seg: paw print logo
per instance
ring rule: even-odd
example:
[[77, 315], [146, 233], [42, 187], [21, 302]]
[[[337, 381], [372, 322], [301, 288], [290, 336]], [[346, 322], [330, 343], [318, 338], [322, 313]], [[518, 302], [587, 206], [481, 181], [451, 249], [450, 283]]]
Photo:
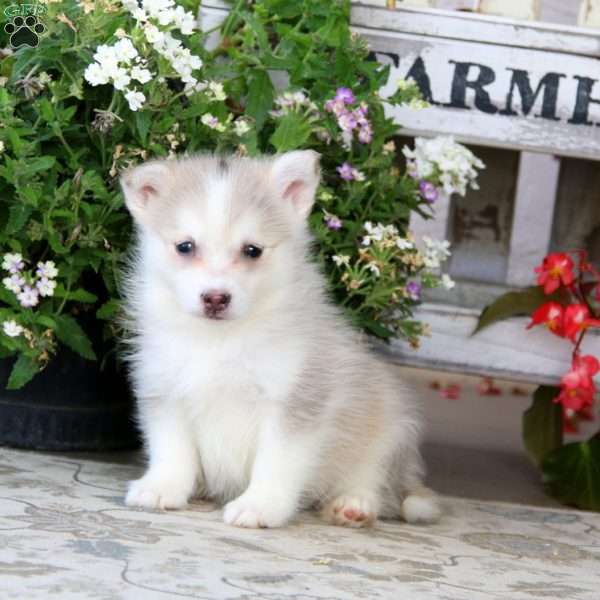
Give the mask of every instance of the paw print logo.
[[14, 48], [18, 48], [22, 46], [37, 47], [39, 40], [39, 36], [43, 34], [46, 30], [45, 25], [38, 20], [36, 16], [30, 15], [25, 18], [18, 16], [14, 17], [11, 22], [7, 23], [4, 27], [5, 32], [10, 35], [10, 45]]

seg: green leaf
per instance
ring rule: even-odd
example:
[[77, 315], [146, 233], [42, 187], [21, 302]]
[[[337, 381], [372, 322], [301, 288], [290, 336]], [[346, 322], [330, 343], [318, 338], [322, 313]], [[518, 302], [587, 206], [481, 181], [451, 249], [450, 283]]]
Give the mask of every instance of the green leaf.
[[551, 494], [563, 503], [575, 506], [582, 509], [600, 511], [600, 439], [594, 437], [591, 441], [568, 444], [554, 451], [545, 459], [542, 466], [546, 485]]
[[14, 364], [9, 377], [6, 388], [12, 390], [21, 388], [33, 378], [39, 371], [39, 366], [31, 357], [21, 354], [17, 359]]
[[44, 156], [32, 159], [28, 159], [26, 166], [22, 169], [21, 174], [24, 175], [31, 175], [40, 171], [45, 171], [49, 169], [54, 166], [56, 160], [54, 156]]
[[21, 307], [15, 294], [7, 289], [2, 285], [0, 288], [0, 301], [10, 306]]
[[532, 286], [519, 291], [510, 292], [501, 296], [483, 310], [481, 314], [476, 328], [473, 335], [485, 328], [495, 323], [515, 316], [528, 315], [532, 313], [540, 306], [546, 302], [553, 301], [559, 301], [563, 298], [560, 291], [548, 296], [544, 294], [543, 288], [536, 286]]
[[152, 116], [150, 112], [146, 111], [137, 111], [135, 114], [136, 127], [142, 144], [146, 144], [147, 136], [152, 120]]
[[116, 313], [120, 306], [120, 302], [115, 299], [111, 299], [104, 304], [97, 310], [96, 315], [97, 319], [107, 320], [113, 317], [115, 313]]
[[542, 463], [545, 457], [551, 452], [561, 447], [563, 442], [562, 423], [562, 417], [560, 405], [554, 402], [560, 391], [557, 387], [541, 386], [535, 391], [532, 406], [523, 414], [523, 436], [524, 444], [531, 457], [538, 466]]
[[6, 235], [12, 235], [22, 230], [32, 212], [33, 208], [25, 204], [19, 203], [11, 206], [9, 210], [9, 217], [6, 226]]
[[362, 325], [369, 331], [375, 335], [386, 340], [393, 337], [393, 333], [382, 325], [374, 321], [367, 321]]
[[247, 115], [255, 119], [257, 132], [261, 130], [263, 126], [267, 116], [273, 105], [274, 97], [274, 91], [272, 83], [266, 71], [257, 69], [250, 75], [246, 111]]
[[54, 292], [54, 296], [61, 298], [66, 298], [67, 300], [76, 301], [84, 303], [93, 303], [97, 301], [97, 296], [81, 288], [76, 289], [74, 290], [66, 291], [63, 286], [59, 284], [56, 288]]
[[278, 152], [283, 152], [301, 147], [308, 139], [311, 133], [311, 127], [299, 113], [291, 112], [280, 119], [276, 129], [270, 139], [271, 142]]
[[55, 317], [57, 327], [55, 331], [57, 338], [66, 345], [86, 359], [92, 360], [96, 360], [96, 356], [93, 350], [90, 340], [75, 319], [69, 315], [60, 315]]

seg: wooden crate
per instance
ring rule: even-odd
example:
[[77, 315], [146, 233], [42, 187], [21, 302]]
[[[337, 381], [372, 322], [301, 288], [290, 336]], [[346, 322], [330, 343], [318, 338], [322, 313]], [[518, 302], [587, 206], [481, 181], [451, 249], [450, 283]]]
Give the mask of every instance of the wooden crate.
[[[460, 280], [455, 292], [435, 295], [419, 309], [417, 316], [430, 324], [432, 333], [417, 352], [400, 343], [392, 344], [391, 356], [405, 364], [507, 377], [528, 381], [553, 382], [563, 373], [570, 358], [570, 346], [542, 331], [525, 332], [526, 319], [512, 319], [471, 337], [481, 306], [505, 290], [533, 283], [533, 269], [551, 248], [566, 250], [587, 242], [600, 248], [599, 167], [600, 151], [600, 39], [598, 30], [576, 26], [578, 3], [555, 0], [398, 0], [395, 10], [386, 8], [387, 0], [361, 0], [352, 3], [352, 27], [367, 38], [377, 59], [391, 66], [392, 76], [381, 94], [392, 93], [396, 81], [411, 76], [417, 80], [433, 106], [421, 112], [399, 107], [390, 111], [409, 136], [453, 135], [461, 142], [482, 146], [475, 151], [484, 156], [490, 168], [482, 177], [482, 190], [463, 199], [438, 200], [434, 221], [415, 219], [411, 225], [417, 234], [452, 240], [455, 250], [449, 273]], [[222, 19], [228, 6], [221, 0], [205, 0], [202, 10], [205, 29]], [[579, 14], [579, 25], [594, 26], [599, 13], [600, 0], [583, 0]], [[572, 25], [541, 23], [533, 20], [541, 14], [553, 20], [572, 19]], [[600, 355], [600, 337], [591, 335], [585, 349]], [[444, 9], [478, 9], [470, 13]]]

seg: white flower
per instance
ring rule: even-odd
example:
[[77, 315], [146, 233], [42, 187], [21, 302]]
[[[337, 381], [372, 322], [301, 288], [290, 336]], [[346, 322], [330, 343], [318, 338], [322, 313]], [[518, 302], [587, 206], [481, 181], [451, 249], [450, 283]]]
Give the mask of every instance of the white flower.
[[208, 127], [217, 131], [222, 132], [226, 129], [224, 125], [219, 122], [218, 118], [214, 116], [210, 113], [205, 113], [201, 118], [201, 122]]
[[38, 262], [37, 266], [36, 273], [40, 278], [44, 277], [50, 279], [54, 279], [58, 274], [58, 269], [53, 261], [47, 261], [45, 262]]
[[3, 330], [6, 335], [10, 337], [17, 337], [21, 335], [25, 329], [13, 320], [8, 320], [3, 322], [2, 327], [3, 325]]
[[128, 86], [131, 81], [131, 78], [128, 72], [123, 67], [118, 67], [116, 71], [113, 75], [113, 84], [116, 90], [124, 90]]
[[136, 80], [143, 84], [151, 80], [152, 76], [151, 72], [147, 69], [137, 66], [133, 66], [131, 70], [131, 78]]
[[441, 241], [434, 240], [428, 236], [424, 236], [423, 241], [425, 246], [424, 259], [424, 266], [431, 269], [436, 269], [440, 267], [442, 263], [446, 261], [449, 256], [451, 256], [450, 247], [450, 242], [445, 240]]
[[227, 97], [222, 84], [214, 81], [211, 81], [208, 85], [208, 89], [211, 94], [211, 101], [224, 101]]
[[116, 51], [115, 46], [111, 46], [104, 44], [97, 47], [96, 51], [93, 57], [100, 65], [106, 68], [112, 67], [116, 67], [120, 61], [120, 57]]
[[5, 150], [5, 146], [4, 142], [0, 140], [0, 153], [4, 151]]
[[367, 267], [371, 272], [375, 274], [376, 277], [379, 277], [381, 273], [379, 267], [374, 263], [369, 263], [367, 266]]
[[144, 33], [149, 43], [154, 44], [160, 44], [164, 43], [165, 34], [161, 31], [154, 25], [149, 23], [144, 26]]
[[313, 112], [317, 110], [316, 104], [312, 103], [306, 94], [300, 91], [294, 92], [285, 92], [276, 98], [274, 102], [278, 109], [270, 112], [273, 117], [280, 117], [292, 111], [297, 111], [301, 109], [307, 109]]
[[105, 84], [109, 82], [109, 76], [99, 63], [95, 62], [87, 66], [84, 72], [84, 78], [93, 86], [101, 85]]
[[396, 152], [396, 146], [393, 140], [383, 145], [383, 153], [386, 154], [391, 154]]
[[414, 249], [414, 246], [415, 247], [413, 242], [405, 238], [401, 238], [399, 237], [396, 241], [396, 246], [401, 250], [407, 250]]
[[55, 287], [56, 287], [56, 282], [43, 276], [36, 284], [36, 288], [41, 296], [48, 297], [53, 296]]
[[138, 56], [138, 52], [129, 38], [121, 38], [114, 46], [114, 50], [116, 54], [119, 58], [121, 62], [129, 63]]
[[134, 90], [130, 90], [125, 93], [125, 97], [129, 104], [129, 106], [132, 111], [136, 111], [140, 109], [143, 105], [146, 99], [145, 95], [141, 92], [139, 92]]
[[27, 285], [23, 289], [20, 293], [17, 294], [17, 297], [22, 307], [32, 307], [37, 305], [39, 301], [39, 294], [38, 290]]
[[381, 242], [385, 240], [393, 240], [395, 244], [398, 244], [398, 237], [399, 233], [397, 228], [393, 225], [384, 226], [381, 222], [374, 226], [371, 222], [365, 222], [364, 227], [368, 235], [364, 236], [361, 244], [365, 246], [370, 246], [372, 242]]
[[25, 283], [25, 278], [21, 277], [19, 273], [15, 273], [12, 275], [2, 280], [4, 287], [15, 294], [17, 294], [21, 292], [22, 287]]
[[184, 91], [187, 96], [191, 96], [195, 93], [203, 92], [206, 88], [206, 82], [201, 82], [195, 81], [193, 82], [187, 82], [184, 88]]
[[349, 265], [350, 259], [351, 257], [347, 255], [334, 255], [331, 257], [333, 261], [338, 267], [342, 266], [346, 266], [347, 268]]
[[415, 80], [411, 77], [407, 79], [400, 79], [397, 84], [398, 89], [401, 91], [405, 91], [411, 89], [417, 88], [417, 84]]
[[431, 139], [416, 138], [414, 151], [407, 147], [403, 148], [403, 153], [407, 160], [407, 168], [410, 174], [419, 179], [432, 179], [434, 184], [438, 183], [443, 187], [446, 194], [457, 193], [464, 196], [469, 186], [473, 189], [477, 189], [476, 180], [478, 176], [477, 169], [485, 169], [485, 164], [464, 146], [458, 143], [451, 137], [440, 137]]
[[235, 121], [233, 125], [235, 134], [240, 137], [244, 136], [245, 134], [249, 132], [251, 128], [250, 125], [246, 119], [240, 118]]
[[24, 266], [24, 261], [22, 255], [19, 253], [8, 253], [4, 255], [2, 265], [2, 269], [9, 271], [11, 273], [16, 273], [20, 271]]
[[172, 12], [172, 20], [176, 27], [180, 29], [181, 33], [185, 35], [191, 35], [195, 28], [196, 24], [196, 20], [192, 12], [187, 11], [181, 6], [177, 6]]
[[450, 290], [454, 288], [456, 284], [451, 278], [448, 274], [443, 274], [440, 281], [442, 287], [447, 290]]

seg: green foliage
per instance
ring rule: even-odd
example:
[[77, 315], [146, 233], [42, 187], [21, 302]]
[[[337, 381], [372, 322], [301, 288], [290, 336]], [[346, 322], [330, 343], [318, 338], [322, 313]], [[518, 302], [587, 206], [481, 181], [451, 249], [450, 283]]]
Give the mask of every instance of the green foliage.
[[587, 442], [581, 442], [568, 444], [557, 449], [548, 455], [542, 464], [545, 482], [550, 493], [562, 502], [583, 509], [600, 511], [600, 438], [596, 437]]
[[549, 453], [561, 447], [563, 442], [562, 421], [562, 411], [560, 405], [554, 402], [560, 391], [559, 388], [548, 386], [540, 386], [534, 394], [532, 406], [523, 414], [523, 436], [524, 444], [534, 462], [539, 466]]
[[[0, 59], [0, 255], [17, 252], [24, 257], [27, 283], [33, 285], [37, 263], [51, 260], [59, 270], [53, 295], [42, 296], [34, 307], [22, 306], [15, 293], [0, 285], [0, 322], [13, 322], [24, 330], [14, 337], [0, 331], [1, 356], [18, 357], [8, 386], [23, 386], [64, 344], [89, 360], [96, 358], [82, 314], [94, 315], [105, 324], [104, 338], [114, 335], [118, 328], [111, 321], [119, 312], [118, 271], [130, 239], [130, 220], [124, 209], [118, 179], [120, 171], [150, 158], [171, 156], [181, 152], [218, 151], [250, 156], [310, 147], [322, 155], [323, 182], [311, 220], [317, 243], [318, 258], [331, 283], [332, 292], [358, 326], [383, 339], [396, 335], [417, 343], [423, 327], [411, 318], [416, 301], [405, 292], [408, 280], [422, 277], [424, 286], [438, 286], [437, 277], [424, 271], [423, 257], [415, 250], [373, 246], [367, 253], [361, 244], [365, 221], [395, 225], [399, 236], [406, 236], [411, 211], [431, 214], [418, 192], [418, 182], [398, 171], [396, 155], [389, 145], [399, 128], [386, 115], [378, 90], [387, 80], [389, 70], [372, 61], [366, 43], [349, 31], [349, 0], [237, 0], [223, 26], [220, 45], [207, 51], [203, 34], [182, 35], [174, 26], [162, 27], [205, 64], [193, 73], [197, 80], [222, 84], [223, 95], [204, 85], [186, 90], [173, 63], [154, 49], [141, 26], [121, 3], [113, 0], [49, 2], [44, 22], [48, 30], [35, 49], [24, 46]], [[99, 45], [115, 45], [124, 35], [132, 42], [152, 75], [148, 82], [128, 84], [145, 95], [142, 107], [134, 111], [123, 91], [108, 83], [93, 85], [83, 76]], [[352, 87], [357, 105], [365, 106], [374, 134], [371, 143], [344, 140], [335, 116], [324, 108], [341, 86]], [[347, 161], [365, 176], [363, 182], [341, 180], [337, 168]], [[278, 101], [285, 90], [302, 94], [308, 101], [282, 109]], [[389, 103], [414, 102], [418, 94], [409, 86], [396, 92]], [[326, 227], [327, 215], [334, 215], [344, 223], [340, 230]], [[196, 15], [200, 3], [188, 0], [179, 3]], [[333, 263], [333, 255], [349, 256], [348, 268]]]
[[557, 292], [551, 295], [545, 295], [542, 287], [536, 286], [532, 286], [518, 291], [513, 291], [505, 294], [499, 297], [491, 304], [484, 309], [480, 315], [474, 334], [493, 324], [512, 317], [521, 316], [529, 316], [539, 307], [543, 304], [550, 301], [560, 301], [561, 297], [561, 293]]

